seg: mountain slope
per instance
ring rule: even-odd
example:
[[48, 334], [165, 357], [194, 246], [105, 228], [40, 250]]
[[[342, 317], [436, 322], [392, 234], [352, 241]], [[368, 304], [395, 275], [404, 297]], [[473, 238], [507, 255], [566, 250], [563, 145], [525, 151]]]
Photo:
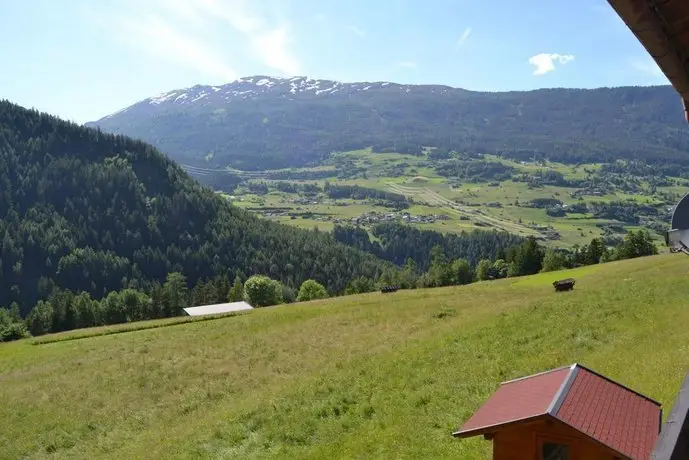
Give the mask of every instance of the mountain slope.
[[147, 99], [90, 124], [109, 132], [122, 133], [151, 142], [175, 160], [191, 165], [221, 168], [229, 165], [241, 169], [267, 169], [318, 163], [331, 152], [373, 146], [377, 149], [416, 153], [425, 145], [478, 153], [497, 151], [532, 156], [536, 152], [558, 161], [602, 161], [618, 158], [643, 158], [653, 161], [689, 162], [689, 134], [685, 129], [679, 98], [671, 86], [582, 89], [547, 89], [524, 92], [485, 93], [434, 85], [403, 85], [385, 82], [369, 83], [345, 83], [296, 77], [287, 79], [258, 76], [245, 78], [222, 86], [197, 86], [172, 91]]
[[231, 206], [223, 199], [194, 181], [176, 165], [149, 145], [125, 137], [105, 134], [0, 100], [0, 306], [17, 302], [25, 313], [56, 286], [76, 291], [85, 290], [99, 298], [107, 292], [129, 286], [145, 289], [154, 281], [162, 281], [168, 272], [181, 271], [192, 285], [199, 279], [222, 273], [265, 274], [293, 286], [308, 278], [318, 279], [333, 292], [341, 292], [349, 280], [361, 275], [375, 278], [387, 264], [372, 256], [335, 242], [330, 235], [300, 230], [270, 222]]

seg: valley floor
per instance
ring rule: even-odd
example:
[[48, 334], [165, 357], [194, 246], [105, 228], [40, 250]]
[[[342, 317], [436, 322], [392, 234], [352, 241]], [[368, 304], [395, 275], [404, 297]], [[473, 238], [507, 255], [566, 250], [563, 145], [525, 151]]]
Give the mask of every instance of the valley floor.
[[[282, 170], [286, 174], [331, 171], [334, 177], [316, 180], [272, 180], [275, 171], [236, 172], [246, 181], [232, 193], [231, 199], [235, 205], [246, 208], [265, 217], [291, 225], [330, 231], [337, 224], [355, 223], [368, 227], [387, 218], [410, 223], [418, 228], [453, 233], [474, 229], [501, 230], [523, 236], [536, 236], [550, 246], [565, 247], [587, 244], [594, 238], [605, 236], [621, 238], [626, 231], [646, 227], [661, 231], [652, 233], [659, 243], [670, 217], [669, 210], [689, 189], [686, 180], [678, 178], [663, 178], [668, 184], [656, 186], [651, 184], [657, 177], [636, 176], [632, 173], [599, 175], [601, 164], [569, 165], [551, 162], [541, 163], [511, 161], [497, 156], [486, 155], [480, 160], [468, 160], [468, 164], [486, 165], [486, 161], [514, 169], [513, 178], [465, 180], [440, 176], [435, 168], [442, 163], [425, 157], [392, 153], [373, 153], [367, 149], [334, 154], [328, 161], [331, 165], [308, 169]], [[398, 211], [375, 204], [375, 200], [331, 199], [326, 194], [310, 195], [280, 191], [275, 188], [276, 182], [285, 182], [299, 187], [309, 184], [323, 188], [325, 183], [363, 187], [402, 195], [412, 202], [411, 207]], [[631, 208], [617, 212], [615, 217], [597, 215], [585, 209], [596, 203], [614, 203], [617, 207], [624, 203], [647, 206], [650, 216]], [[548, 184], [534, 185], [547, 173], [561, 174], [564, 181], [584, 181], [585, 187], [559, 186]], [[562, 216], [549, 215], [545, 207], [534, 207], [529, 202], [540, 199], [549, 199], [562, 202]], [[263, 182], [269, 184], [268, 191], [256, 193], [246, 184]], [[193, 175], [203, 170], [193, 168], [188, 170]], [[409, 213], [409, 218], [404, 221], [402, 213]], [[576, 206], [584, 209], [573, 212]], [[524, 176], [534, 183], [526, 182]]]
[[[689, 258], [682, 255], [664, 255], [592, 266], [576, 270], [472, 284], [468, 286], [368, 294], [257, 310], [237, 316], [37, 345], [29, 339], [0, 346], [0, 458], [297, 458], [449, 458], [476, 459], [489, 457], [490, 443], [482, 439], [456, 440], [450, 435], [503, 381], [577, 361], [662, 402], [666, 417], [689, 364], [689, 310], [686, 305], [689, 282]], [[551, 281], [570, 276], [578, 280], [574, 292], [554, 293]]]

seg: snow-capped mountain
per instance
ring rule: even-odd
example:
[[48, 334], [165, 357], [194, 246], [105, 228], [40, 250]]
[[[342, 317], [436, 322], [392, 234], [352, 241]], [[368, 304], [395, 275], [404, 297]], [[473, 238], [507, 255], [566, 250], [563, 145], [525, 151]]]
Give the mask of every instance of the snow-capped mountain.
[[368, 91], [376, 92], [384, 89], [390, 92], [395, 92], [401, 95], [413, 92], [429, 92], [433, 94], [444, 94], [450, 91], [464, 91], [446, 86], [422, 85], [405, 85], [388, 82], [366, 82], [346, 83], [330, 80], [315, 79], [307, 77], [296, 77], [286, 78], [263, 76], [253, 76], [239, 79], [233, 82], [219, 86], [197, 85], [187, 88], [172, 90], [146, 99], [103, 118], [103, 120], [123, 113], [135, 107], [140, 109], [146, 106], [160, 106], [168, 108], [174, 106], [199, 107], [230, 103], [237, 100], [245, 100], [263, 97], [278, 98], [289, 100], [297, 100], [306, 97], [338, 95], [336, 96], [349, 96]]
[[374, 150], [419, 154], [425, 145], [468, 152], [505, 152], [530, 158], [537, 155], [563, 160], [583, 161], [642, 156], [680, 158], [689, 150], [689, 136], [678, 136], [676, 132], [686, 132], [677, 96], [670, 86], [585, 89], [547, 89], [523, 92], [478, 92], [438, 85], [410, 85], [387, 82], [362, 82], [348, 83], [303, 77], [282, 78], [254, 75], [218, 87], [200, 85], [170, 91], [148, 98], [88, 125], [142, 139], [155, 145], [172, 158], [183, 163], [208, 168], [270, 169], [316, 164], [333, 152], [374, 146]]
[[280, 78], [259, 76], [245, 78], [220, 86], [205, 86], [197, 85], [193, 87], [164, 93], [146, 100], [148, 103], [156, 105], [169, 101], [179, 104], [189, 104], [204, 100], [208, 101], [219, 98], [228, 101], [238, 98], [246, 99], [263, 95], [270, 95], [291, 98], [306, 94], [321, 95], [340, 93], [349, 94], [374, 88], [381, 88], [391, 84], [387, 82], [365, 83], [343, 83], [335, 81], [311, 79], [307, 77]]

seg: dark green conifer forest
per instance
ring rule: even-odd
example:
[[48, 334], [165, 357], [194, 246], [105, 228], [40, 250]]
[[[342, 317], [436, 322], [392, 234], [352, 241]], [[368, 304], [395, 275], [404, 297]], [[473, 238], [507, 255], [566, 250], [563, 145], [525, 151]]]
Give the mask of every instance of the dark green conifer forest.
[[114, 291], [130, 288], [149, 293], [171, 273], [179, 272], [192, 287], [200, 280], [221, 276], [233, 280], [236, 275], [264, 274], [295, 288], [310, 277], [323, 283], [331, 293], [341, 293], [351, 279], [360, 276], [376, 279], [386, 264], [372, 255], [338, 243], [328, 234], [301, 230], [268, 222], [230, 205], [222, 198], [193, 180], [179, 167], [149, 145], [126, 137], [107, 134], [1, 101], [0, 110], [0, 305], [17, 304], [24, 317], [39, 300], [45, 299], [57, 288], [78, 292], [84, 291], [97, 300]]

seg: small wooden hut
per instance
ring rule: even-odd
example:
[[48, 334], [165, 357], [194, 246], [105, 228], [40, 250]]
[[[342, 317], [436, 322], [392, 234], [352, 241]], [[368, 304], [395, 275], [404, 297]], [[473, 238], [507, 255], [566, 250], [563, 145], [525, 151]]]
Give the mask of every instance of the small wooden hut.
[[481, 435], [493, 442], [493, 460], [588, 460], [649, 459], [661, 429], [662, 411], [659, 403], [578, 364], [573, 365], [502, 383], [498, 389], [453, 436], [463, 438]]

